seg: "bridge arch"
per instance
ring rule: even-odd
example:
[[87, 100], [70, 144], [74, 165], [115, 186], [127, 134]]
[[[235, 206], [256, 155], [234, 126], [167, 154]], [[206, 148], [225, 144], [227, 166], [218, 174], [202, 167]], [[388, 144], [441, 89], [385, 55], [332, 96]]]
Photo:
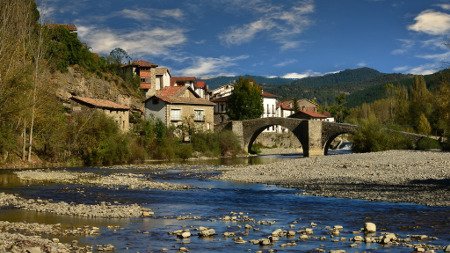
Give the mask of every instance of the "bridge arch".
[[273, 117], [269, 118], [263, 118], [250, 120], [246, 120], [242, 121], [243, 139], [243, 147], [247, 150], [245, 151], [250, 151], [251, 146], [259, 135], [267, 128], [271, 126], [279, 126], [287, 128], [290, 132], [294, 134], [300, 143], [304, 151], [307, 149], [308, 140], [307, 139], [308, 137], [306, 133], [307, 131], [307, 120], [284, 118]]
[[350, 134], [354, 135], [357, 130], [358, 126], [349, 124], [338, 123], [330, 122], [323, 122], [322, 125], [322, 141], [324, 153], [324, 155], [328, 155], [328, 150], [330, 147], [333, 140], [337, 137], [344, 134]]

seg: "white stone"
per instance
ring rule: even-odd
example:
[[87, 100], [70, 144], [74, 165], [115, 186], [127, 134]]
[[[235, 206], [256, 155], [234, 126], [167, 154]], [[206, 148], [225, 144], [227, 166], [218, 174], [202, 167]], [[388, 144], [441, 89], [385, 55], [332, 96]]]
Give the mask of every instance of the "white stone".
[[376, 225], [374, 223], [370, 222], [366, 222], [364, 226], [364, 228], [365, 232], [369, 233], [373, 233], [376, 232]]

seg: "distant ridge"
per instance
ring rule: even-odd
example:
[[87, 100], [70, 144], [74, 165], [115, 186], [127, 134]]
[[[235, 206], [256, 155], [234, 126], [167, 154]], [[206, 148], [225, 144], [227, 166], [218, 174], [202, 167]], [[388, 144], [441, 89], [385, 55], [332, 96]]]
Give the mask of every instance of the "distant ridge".
[[[409, 74], [391, 73], [392, 74], [383, 73], [371, 68], [365, 67], [364, 68], [348, 69], [335, 73], [328, 74], [321, 76], [310, 77], [299, 79], [291, 79], [278, 77], [272, 78], [246, 75], [246, 77], [250, 77], [263, 86], [264, 90], [277, 95], [282, 99], [302, 98], [315, 99], [321, 104], [329, 104], [333, 103], [336, 96], [342, 93], [347, 94], [348, 106], [353, 107], [357, 106], [365, 102], [371, 102], [385, 96], [385, 84], [390, 83], [408, 86], [412, 85], [412, 79], [413, 75]], [[432, 89], [438, 86], [440, 82], [445, 80], [450, 81], [450, 69], [445, 69], [425, 77], [428, 86]], [[239, 77], [234, 76], [232, 77], [218, 77], [205, 80], [210, 89], [213, 89], [225, 84], [232, 82]]]

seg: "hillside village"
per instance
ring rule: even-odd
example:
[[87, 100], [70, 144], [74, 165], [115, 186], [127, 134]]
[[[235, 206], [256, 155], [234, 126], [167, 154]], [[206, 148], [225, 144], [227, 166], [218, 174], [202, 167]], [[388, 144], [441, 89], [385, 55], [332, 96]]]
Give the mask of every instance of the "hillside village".
[[[214, 90], [209, 90], [206, 81], [200, 81], [195, 77], [182, 77], [172, 76], [169, 69], [145, 60], [137, 60], [123, 66], [124, 72], [130, 72], [134, 75], [139, 77], [140, 83], [139, 88], [145, 98], [140, 112], [144, 118], [153, 117], [159, 119], [168, 126], [179, 126], [187, 120], [191, 120], [196, 130], [214, 130], [214, 125], [226, 123], [229, 119], [226, 113], [227, 101], [233, 90], [233, 84], [226, 84]], [[262, 93], [264, 113], [260, 117], [290, 117], [328, 121], [334, 121], [333, 117], [327, 112], [323, 113], [318, 113], [318, 105], [306, 99], [296, 100], [298, 110], [296, 111], [292, 100], [279, 101], [276, 95], [263, 91]], [[121, 130], [127, 132], [130, 127], [129, 119], [131, 106], [102, 99], [73, 96], [71, 99], [75, 102], [86, 107], [99, 109], [114, 118]], [[268, 127], [267, 132], [283, 132], [288, 131], [278, 126]]]

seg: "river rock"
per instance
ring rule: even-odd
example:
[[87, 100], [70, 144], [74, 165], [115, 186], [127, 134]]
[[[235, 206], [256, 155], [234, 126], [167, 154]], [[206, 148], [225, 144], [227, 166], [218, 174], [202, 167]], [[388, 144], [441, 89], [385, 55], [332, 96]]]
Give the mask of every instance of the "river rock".
[[189, 250], [185, 247], [180, 247], [179, 250], [179, 252], [188, 252]]
[[344, 250], [337, 249], [339, 250], [330, 250], [329, 253], [346, 253], [346, 251]]
[[335, 230], [343, 230], [343, 226], [341, 225], [336, 225], [332, 228]]
[[241, 237], [238, 237], [234, 239], [234, 242], [237, 244], [243, 244], [247, 242]]
[[287, 232], [287, 236], [290, 237], [292, 237], [296, 235], [296, 232], [292, 230], [291, 230]]
[[259, 244], [262, 246], [270, 245], [271, 243], [271, 241], [269, 239], [265, 238], [260, 240], [259, 239]]
[[284, 236], [285, 232], [281, 229], [277, 229], [272, 232], [272, 236], [276, 236], [280, 237]]
[[450, 252], [450, 245], [448, 245], [444, 247], [444, 252]]
[[210, 229], [206, 228], [207, 229], [199, 230], [201, 231], [197, 234], [201, 237], [208, 237], [212, 236], [216, 234], [215, 230], [211, 228]]
[[382, 237], [380, 241], [382, 244], [386, 244], [391, 243], [397, 240], [397, 236], [395, 234], [391, 233], [388, 233], [383, 236]]
[[366, 222], [364, 226], [364, 231], [367, 233], [375, 233], [376, 231], [376, 225], [374, 223], [370, 222]]
[[178, 236], [182, 238], [187, 238], [191, 237], [191, 234], [189, 230], [185, 231], [184, 231]]
[[355, 236], [353, 239], [353, 241], [357, 242], [361, 242], [365, 240], [364, 239], [362, 236]]

